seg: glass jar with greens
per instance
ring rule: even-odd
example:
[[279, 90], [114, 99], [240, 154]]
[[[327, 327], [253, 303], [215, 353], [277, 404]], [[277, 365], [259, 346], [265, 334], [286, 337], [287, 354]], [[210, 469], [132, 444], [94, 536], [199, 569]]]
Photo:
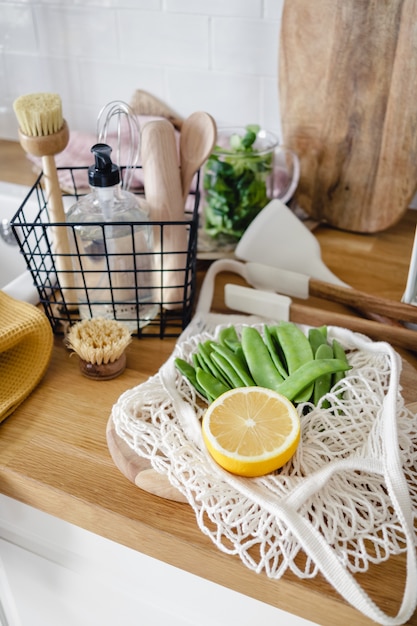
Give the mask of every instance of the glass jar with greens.
[[278, 139], [274, 134], [255, 125], [249, 125], [244, 128], [236, 127], [219, 129], [216, 147], [206, 163], [203, 180], [204, 190], [204, 229], [206, 234], [221, 241], [237, 242], [251, 222], [274, 196], [287, 201], [291, 196], [298, 182], [299, 173], [298, 160], [294, 153], [278, 145]]

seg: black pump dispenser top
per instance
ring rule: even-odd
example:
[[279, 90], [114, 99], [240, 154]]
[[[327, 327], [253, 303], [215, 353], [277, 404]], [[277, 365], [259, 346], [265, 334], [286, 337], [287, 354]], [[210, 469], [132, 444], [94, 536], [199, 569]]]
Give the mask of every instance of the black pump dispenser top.
[[120, 182], [120, 174], [118, 166], [112, 163], [110, 156], [112, 149], [109, 145], [102, 143], [98, 143], [91, 147], [91, 151], [94, 155], [96, 163], [88, 168], [88, 178], [90, 186], [99, 187], [108, 187], [116, 185]]

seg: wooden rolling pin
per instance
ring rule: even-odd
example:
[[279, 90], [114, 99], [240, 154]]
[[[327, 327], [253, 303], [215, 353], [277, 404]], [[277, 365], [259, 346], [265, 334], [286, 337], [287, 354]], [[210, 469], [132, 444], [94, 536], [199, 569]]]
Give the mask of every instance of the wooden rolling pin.
[[188, 240], [187, 226], [180, 223], [185, 220], [183, 197], [175, 132], [172, 123], [165, 119], [148, 121], [143, 128], [141, 140], [141, 153], [146, 201], [150, 208], [150, 218], [152, 222], [161, 222], [165, 224], [162, 231], [158, 225], [154, 229], [154, 249], [156, 253], [155, 266], [156, 287], [161, 287], [162, 305], [168, 309], [177, 309], [183, 306], [185, 286]]

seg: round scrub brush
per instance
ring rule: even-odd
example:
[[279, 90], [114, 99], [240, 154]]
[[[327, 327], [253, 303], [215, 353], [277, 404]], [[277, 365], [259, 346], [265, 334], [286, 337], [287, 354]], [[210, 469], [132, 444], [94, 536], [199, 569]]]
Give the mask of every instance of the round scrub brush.
[[[44, 177], [49, 218], [51, 223], [65, 223], [65, 215], [60, 187], [55, 164], [54, 155], [63, 151], [69, 142], [69, 130], [66, 122], [63, 118], [61, 100], [60, 95], [49, 93], [36, 93], [21, 96], [16, 99], [13, 106], [19, 125], [19, 138], [21, 146], [27, 153], [42, 158], [42, 166]], [[71, 302], [74, 292], [73, 272], [66, 226], [51, 228], [55, 260], [59, 281], [63, 291], [64, 302], [67, 309], [73, 309], [78, 307], [77, 302]]]
[[132, 340], [130, 331], [123, 323], [113, 320], [98, 318], [84, 320], [76, 323], [69, 330], [65, 340], [66, 345], [79, 355], [80, 369], [83, 375], [98, 380], [108, 380], [114, 378], [123, 372], [126, 366], [126, 357], [125, 350]]

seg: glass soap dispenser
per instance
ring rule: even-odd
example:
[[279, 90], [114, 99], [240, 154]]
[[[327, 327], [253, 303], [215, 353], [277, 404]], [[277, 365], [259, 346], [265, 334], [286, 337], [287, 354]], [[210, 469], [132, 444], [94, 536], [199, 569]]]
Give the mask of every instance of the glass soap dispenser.
[[103, 143], [97, 143], [91, 149], [96, 162], [88, 168], [88, 178], [91, 192], [78, 200], [67, 212], [67, 222], [73, 225], [70, 235], [79, 311], [82, 319], [97, 318], [114, 319], [125, 322], [131, 331], [148, 324], [157, 314], [159, 309], [152, 286], [153, 252], [152, 228], [147, 212], [134, 194], [121, 188], [119, 167], [111, 162], [111, 147]]

